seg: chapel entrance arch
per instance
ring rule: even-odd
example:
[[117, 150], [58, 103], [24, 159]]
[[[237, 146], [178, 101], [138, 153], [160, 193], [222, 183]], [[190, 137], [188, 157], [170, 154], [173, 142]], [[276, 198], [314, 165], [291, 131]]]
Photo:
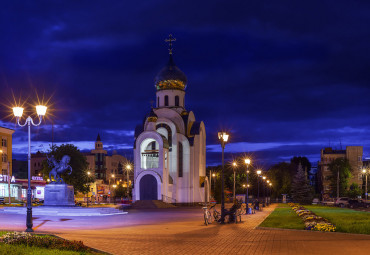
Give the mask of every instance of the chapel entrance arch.
[[152, 175], [151, 174], [147, 174], [143, 176], [140, 181], [140, 200], [157, 200], [158, 198], [158, 186], [156, 178]]

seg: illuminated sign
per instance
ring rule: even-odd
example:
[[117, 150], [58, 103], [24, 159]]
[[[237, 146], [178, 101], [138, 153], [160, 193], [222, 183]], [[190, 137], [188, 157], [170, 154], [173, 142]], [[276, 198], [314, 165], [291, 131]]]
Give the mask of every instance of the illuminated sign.
[[97, 186], [97, 193], [100, 194], [104, 194], [104, 186]]
[[10, 177], [10, 182], [15, 182], [15, 177], [14, 176], [8, 177], [8, 175], [0, 175], [0, 182], [8, 182]]
[[43, 181], [43, 177], [37, 176], [32, 176], [31, 179], [34, 180]]

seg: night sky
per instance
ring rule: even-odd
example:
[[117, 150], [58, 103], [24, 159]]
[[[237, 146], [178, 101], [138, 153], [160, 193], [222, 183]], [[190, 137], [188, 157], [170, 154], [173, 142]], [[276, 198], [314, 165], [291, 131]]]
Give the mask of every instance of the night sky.
[[[54, 122], [54, 143], [59, 144], [72, 142], [82, 150], [92, 150], [98, 132], [109, 154], [114, 150], [131, 158], [133, 150], [133, 130], [150, 111], [151, 101], [155, 99], [154, 77], [168, 61], [168, 47], [164, 41], [171, 32], [177, 40], [174, 44], [174, 61], [188, 77], [186, 108], [194, 111], [196, 118], [205, 122], [207, 134], [207, 165], [219, 164], [221, 148], [216, 137], [217, 130], [225, 129], [231, 132], [231, 142], [226, 148], [228, 159], [247, 152], [252, 153], [259, 165], [265, 166], [288, 160], [293, 156], [306, 156], [314, 163], [320, 158], [320, 148], [331, 146], [338, 149], [350, 145], [364, 145], [364, 156], [369, 156], [370, 148], [370, 28], [370, 3], [366, 1], [259, 1], [167, 1], [21, 1], [3, 1], [0, 10], [0, 46], [1, 126], [16, 128], [13, 144], [13, 157], [26, 160], [27, 137], [26, 128], [18, 128], [9, 116], [14, 97], [33, 104], [37, 101], [36, 94], [51, 102], [48, 118], [41, 127], [32, 129], [33, 151], [47, 149], [52, 140], [51, 123]], [[30, 105], [25, 105], [30, 112], [34, 111]]]

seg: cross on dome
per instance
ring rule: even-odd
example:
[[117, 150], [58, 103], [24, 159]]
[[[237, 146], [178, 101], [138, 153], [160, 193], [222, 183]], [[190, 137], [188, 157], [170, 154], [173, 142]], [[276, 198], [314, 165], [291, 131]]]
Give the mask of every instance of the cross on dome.
[[177, 39], [173, 37], [172, 34], [169, 34], [169, 38], [165, 39], [166, 40], [164, 41], [169, 43], [169, 47], [168, 50], [169, 50], [169, 54], [172, 55], [173, 47], [172, 42], [175, 42], [176, 40]]

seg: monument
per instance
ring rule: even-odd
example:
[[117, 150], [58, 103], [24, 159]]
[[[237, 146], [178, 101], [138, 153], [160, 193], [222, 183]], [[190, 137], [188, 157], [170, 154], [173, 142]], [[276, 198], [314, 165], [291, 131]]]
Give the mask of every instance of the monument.
[[49, 174], [49, 179], [52, 180], [52, 176], [54, 177], [54, 181], [46, 185], [45, 190], [44, 206], [75, 206], [74, 197], [74, 190], [73, 186], [66, 184], [60, 175], [68, 170], [70, 175], [72, 172], [72, 168], [69, 164], [71, 158], [65, 154], [59, 162], [53, 156], [48, 159], [48, 164], [52, 169]]

